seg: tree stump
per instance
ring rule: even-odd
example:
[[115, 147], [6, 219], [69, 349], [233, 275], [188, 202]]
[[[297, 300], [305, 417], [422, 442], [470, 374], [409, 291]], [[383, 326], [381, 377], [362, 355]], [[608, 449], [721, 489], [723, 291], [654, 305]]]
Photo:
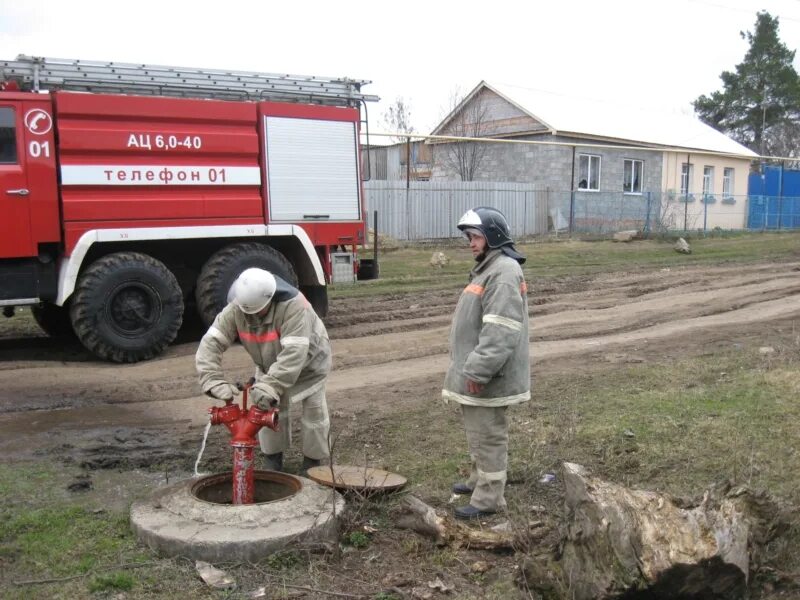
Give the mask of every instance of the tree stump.
[[707, 490], [699, 502], [686, 502], [656, 492], [633, 490], [590, 476], [581, 465], [564, 463], [563, 473], [566, 490], [567, 523], [561, 562], [562, 570], [572, 598], [579, 600], [621, 598], [737, 599], [746, 596], [749, 573], [758, 561], [760, 550], [774, 533], [781, 514], [772, 500], [764, 494], [756, 494], [745, 488], [733, 488], [728, 484]]

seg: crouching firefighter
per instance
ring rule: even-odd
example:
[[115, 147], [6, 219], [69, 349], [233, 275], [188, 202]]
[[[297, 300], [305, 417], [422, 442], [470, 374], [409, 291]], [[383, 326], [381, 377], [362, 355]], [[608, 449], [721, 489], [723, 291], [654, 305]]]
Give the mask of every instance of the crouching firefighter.
[[478, 207], [465, 213], [456, 226], [467, 236], [475, 262], [469, 276], [470, 282], [463, 291], [455, 309], [450, 336], [450, 364], [441, 394], [445, 401], [452, 400], [460, 404], [472, 466], [469, 481], [456, 483], [453, 487], [454, 494], [470, 495], [470, 503], [455, 509], [455, 516], [464, 519], [478, 518], [505, 508], [504, 490], [507, 477], [508, 441], [507, 406], [530, 400], [530, 376], [527, 289], [521, 266], [526, 259], [515, 250], [505, 217], [495, 208]]
[[263, 269], [251, 268], [242, 272], [232, 286], [228, 298], [229, 304], [220, 312], [200, 343], [196, 356], [196, 366], [203, 392], [216, 399], [226, 401], [238, 393], [237, 387], [224, 377], [221, 365], [223, 354], [238, 338], [256, 366], [255, 382], [248, 398], [262, 410], [278, 404], [280, 411], [280, 427], [278, 432], [263, 427], [259, 432], [260, 449], [266, 456], [266, 469], [282, 471], [284, 452], [291, 443], [290, 405], [302, 403], [301, 429], [302, 433], [303, 471], [318, 465], [329, 456], [329, 420], [325, 392], [326, 381], [331, 367], [331, 350], [327, 332], [324, 325], [302, 293], [280, 278]]

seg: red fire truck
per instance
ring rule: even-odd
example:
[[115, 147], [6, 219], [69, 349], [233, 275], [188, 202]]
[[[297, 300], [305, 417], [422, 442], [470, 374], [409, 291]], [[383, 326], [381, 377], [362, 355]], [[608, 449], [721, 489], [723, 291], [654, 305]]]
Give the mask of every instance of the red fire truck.
[[332, 274], [331, 253], [340, 250], [354, 254], [364, 239], [366, 225], [361, 180], [359, 133], [364, 102], [378, 99], [360, 91], [369, 81], [23, 57], [1, 63], [0, 124], [0, 303], [8, 317], [16, 307], [28, 305], [44, 330], [52, 334], [74, 333], [85, 347], [99, 357], [116, 362], [134, 362], [155, 357], [173, 340], [188, 310], [196, 310], [207, 326], [223, 306], [231, 283], [244, 268], [264, 267], [298, 286], [321, 315], [328, 311], [326, 286]]

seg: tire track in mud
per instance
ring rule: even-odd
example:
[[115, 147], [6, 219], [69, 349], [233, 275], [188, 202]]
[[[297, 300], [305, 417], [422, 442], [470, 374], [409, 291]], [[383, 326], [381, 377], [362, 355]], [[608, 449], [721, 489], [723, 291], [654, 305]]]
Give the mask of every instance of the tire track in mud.
[[[796, 317], [800, 317], [800, 296], [793, 294], [786, 297], [759, 302], [743, 307], [715, 314], [679, 319], [629, 331], [569, 339], [535, 342], [530, 345], [534, 365], [538, 362], [569, 355], [645, 342], [649, 343], [668, 337], [688, 334], [703, 330], [731, 326], [744, 326], [748, 324]], [[441, 373], [443, 375], [449, 360], [447, 354], [433, 357], [413, 358], [393, 363], [392, 369], [388, 370], [379, 364], [368, 367], [346, 369], [333, 374], [330, 390], [342, 391], [380, 382], [388, 384]], [[336, 382], [332, 381], [337, 374]]]
[[[31, 412], [0, 414], [0, 450], [29, 446], [37, 436], [56, 430], [65, 435], [69, 432], [84, 432], [88, 429], [149, 425], [195, 427], [205, 422], [206, 417], [204, 407], [214, 402], [197, 396], [179, 398], [154, 400], [94, 406], [88, 411], [73, 407], [60, 410], [43, 410]], [[690, 334], [696, 335], [699, 331], [735, 327], [739, 328], [768, 321], [800, 317], [800, 305], [797, 294], [786, 297], [762, 302], [723, 313], [676, 320], [626, 332], [572, 339], [538, 342], [531, 345], [534, 369], [536, 364], [566, 356], [572, 356], [630, 346], [658, 343], [665, 338]], [[390, 369], [386, 363], [338, 369], [331, 374], [328, 386], [328, 395], [340, 410], [358, 410], [369, 407], [375, 409], [375, 399], [352, 401], [350, 392], [378, 384], [386, 387], [432, 376], [443, 376], [448, 364], [448, 355], [440, 354], [435, 356], [411, 358], [391, 363]]]
[[[557, 311], [543, 312], [539, 305], [531, 306], [534, 368], [551, 359], [656, 342], [718, 329], [737, 327], [744, 328], [756, 323], [800, 317], [800, 275], [794, 263], [678, 269], [577, 278], [577, 291], [567, 279], [545, 282]], [[212, 403], [199, 395], [194, 368], [194, 343], [173, 347], [159, 360], [124, 366], [93, 362], [42, 361], [6, 361], [0, 368], [0, 385], [4, 399], [0, 403], [0, 439], [18, 438], [24, 428], [41, 432], [62, 429], [78, 430], [129, 423], [136, 425], [166, 423], [190, 425], [205, 418], [205, 407]], [[390, 385], [443, 374], [447, 365], [447, 335], [453, 306], [460, 289], [423, 295], [391, 296], [388, 301], [397, 312], [398, 321], [365, 321], [345, 327], [331, 326], [335, 366], [327, 389], [339, 408], [349, 408], [350, 391], [377, 385]], [[226, 353], [224, 365], [233, 378], [246, 379], [252, 372], [249, 358], [240, 347]], [[407, 318], [401, 318], [398, 305], [430, 302], [440, 302], [444, 316], [418, 317], [411, 308]], [[376, 298], [363, 307], [375, 318], [380, 315], [381, 298]], [[359, 301], [352, 299], [336, 311], [356, 310]], [[358, 332], [358, 337], [337, 337], [337, 333]]]
[[[726, 288], [718, 283], [702, 282], [702, 291], [691, 285], [663, 288], [631, 298], [613, 293], [607, 296], [601, 305], [580, 306], [579, 302], [559, 303], [560, 310], [542, 311], [539, 306], [531, 306], [529, 310], [532, 327], [532, 339], [541, 340], [565, 339], [595, 334], [629, 330], [674, 319], [678, 311], [682, 317], [700, 316], [722, 312], [800, 292], [800, 273], [787, 275], [749, 278], [745, 276], [732, 278]], [[397, 322], [364, 323], [353, 327], [371, 338], [356, 346], [368, 345], [371, 349], [354, 359], [349, 344], [335, 341], [342, 338], [334, 337], [334, 346], [342, 349], [342, 356], [335, 356], [339, 365], [342, 358], [347, 366], [354, 360], [367, 364], [397, 360], [398, 351], [374, 352], [374, 348], [387, 348], [394, 344], [402, 347], [417, 348], [421, 345], [446, 344], [453, 304], [445, 316], [413, 318]]]
[[[735, 278], [743, 283], [769, 282], [777, 277], [792, 277], [800, 268], [800, 263], [786, 263], [777, 266], [773, 264], [754, 264], [704, 268], [694, 267], [663, 269], [653, 271], [560, 277], [545, 280], [540, 284], [535, 279], [529, 282], [530, 316], [547, 315], [568, 310], [601, 309], [634, 302], [657, 293], [675, 294], [702, 289], [717, 289], [737, 285]], [[396, 295], [367, 299], [362, 298], [339, 300], [333, 313], [326, 321], [331, 339], [343, 339], [448, 325], [460, 291], [455, 290], [408, 294], [400, 298]]]

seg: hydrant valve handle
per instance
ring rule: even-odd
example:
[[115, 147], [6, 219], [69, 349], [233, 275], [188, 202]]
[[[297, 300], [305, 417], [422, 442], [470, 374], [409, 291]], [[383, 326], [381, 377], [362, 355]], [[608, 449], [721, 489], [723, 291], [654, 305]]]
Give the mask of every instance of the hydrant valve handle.
[[245, 384], [240, 383], [242, 382], [237, 382], [235, 385], [239, 391], [243, 391], [252, 387], [255, 383], [256, 379], [255, 377], [251, 377]]

